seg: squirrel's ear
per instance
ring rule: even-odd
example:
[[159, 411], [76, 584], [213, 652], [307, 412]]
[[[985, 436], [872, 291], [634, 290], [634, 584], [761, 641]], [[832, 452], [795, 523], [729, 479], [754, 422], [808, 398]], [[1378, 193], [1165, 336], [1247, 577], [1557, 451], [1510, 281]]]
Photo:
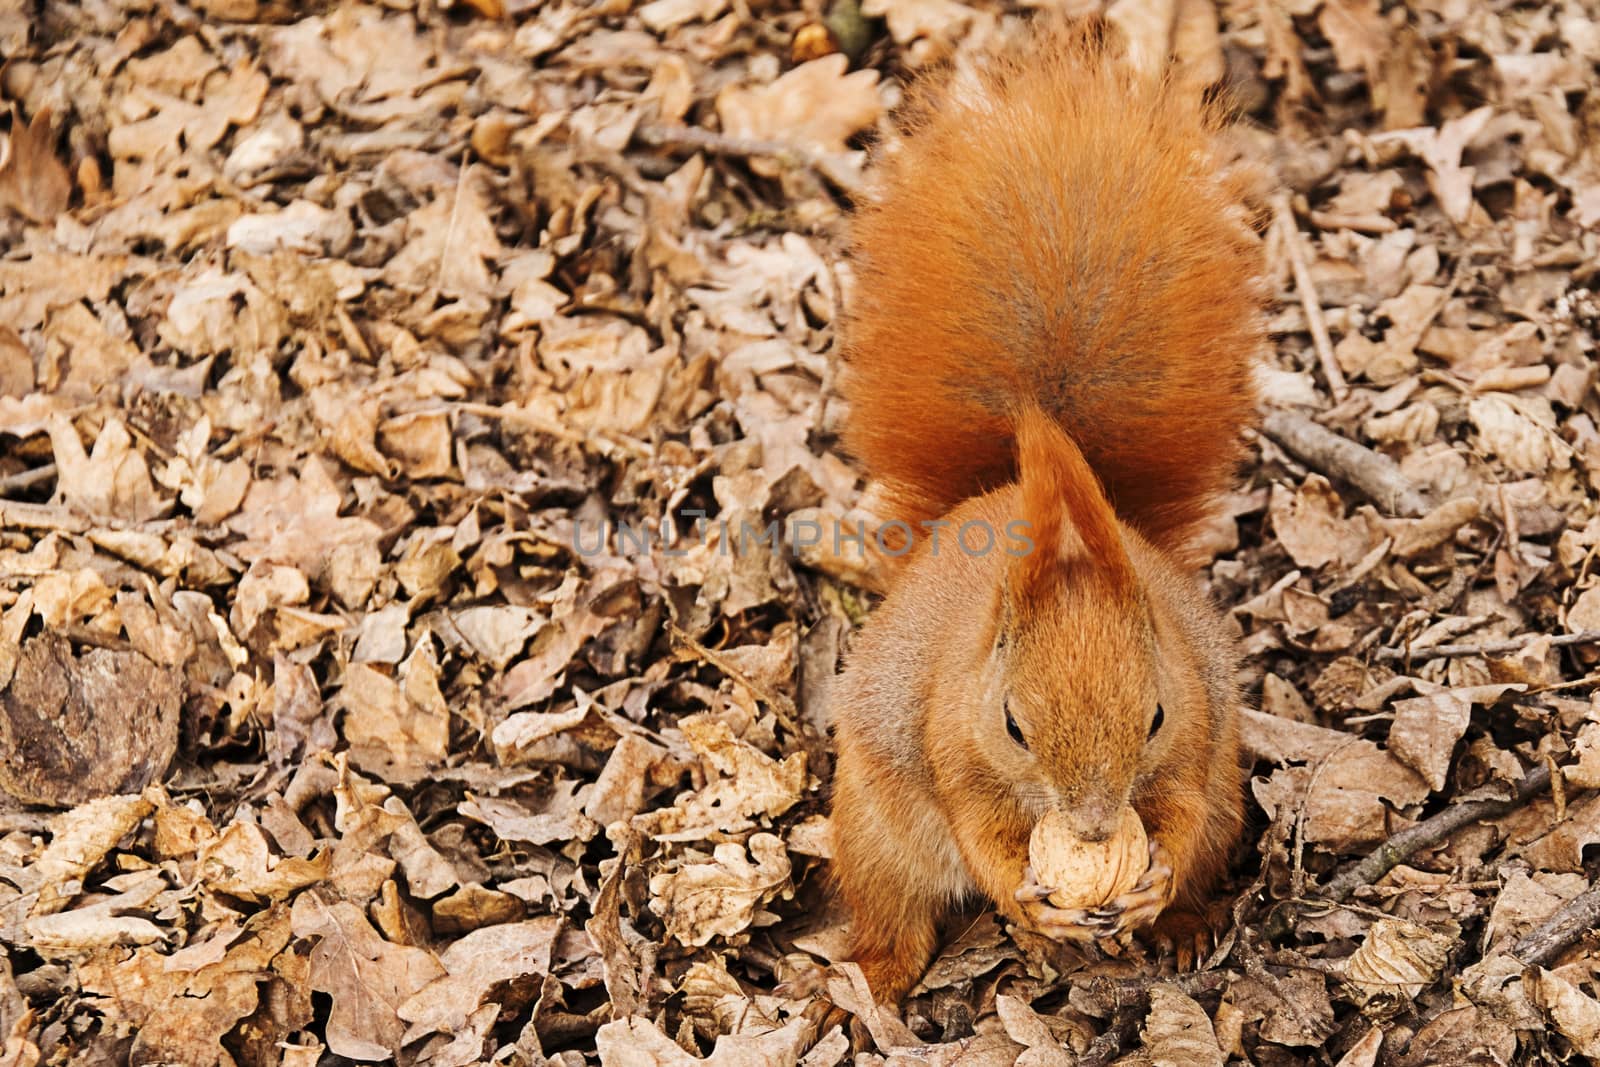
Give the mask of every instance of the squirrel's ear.
[[1022, 518], [1030, 525], [1031, 553], [1019, 559], [1018, 587], [1023, 590], [1043, 587], [1068, 564], [1086, 565], [1118, 585], [1131, 587], [1135, 580], [1113, 509], [1098, 478], [1074, 442], [1051, 417], [1032, 405], [1022, 410], [1017, 423], [1018, 472]]

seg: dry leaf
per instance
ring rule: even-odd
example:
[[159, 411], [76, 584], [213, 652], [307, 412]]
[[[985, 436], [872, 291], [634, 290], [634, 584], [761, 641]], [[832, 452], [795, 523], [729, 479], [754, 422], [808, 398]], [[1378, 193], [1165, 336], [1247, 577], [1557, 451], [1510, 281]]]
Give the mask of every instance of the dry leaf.
[[24, 123], [13, 107], [11, 114], [11, 130], [0, 151], [0, 206], [14, 211], [34, 223], [47, 224], [66, 211], [71, 193], [71, 180], [67, 168], [54, 154], [55, 133], [50, 108], [38, 109], [30, 123]]
[[1549, 1015], [1556, 1028], [1571, 1044], [1573, 1051], [1591, 1060], [1600, 1056], [1600, 1001], [1582, 992], [1579, 988], [1556, 972], [1539, 967], [1533, 987], [1534, 999]]
[[447, 973], [433, 955], [423, 949], [389, 943], [381, 938], [358, 907], [346, 901], [328, 903], [310, 892], [295, 897], [291, 914], [294, 936], [315, 939], [310, 958], [309, 980], [313, 988], [332, 997], [332, 1010], [326, 1026], [327, 1045], [336, 1054], [358, 1060], [388, 1060], [400, 1045], [407, 1027], [398, 1010], [423, 987]]
[[847, 138], [876, 122], [883, 109], [877, 90], [877, 72], [868, 69], [846, 73], [848, 59], [840, 53], [801, 64], [765, 87], [746, 89], [729, 87], [717, 96], [716, 108], [726, 134], [735, 137], [784, 142], [809, 151], [840, 154], [847, 152]]
[[32, 873], [39, 887], [39, 896], [31, 911], [36, 915], [59, 912], [77, 888], [74, 884], [86, 877], [118, 842], [152, 812], [154, 806], [140, 795], [104, 796], [81, 804], [50, 821], [52, 840], [32, 866]]
[[136, 793], [162, 777], [177, 750], [180, 707], [184, 692], [182, 673], [156, 664], [139, 652], [94, 648], [75, 656], [68, 640], [51, 632], [24, 643], [9, 684], [0, 693], [0, 750], [7, 757], [0, 765], [0, 788], [25, 802], [57, 806], [75, 804], [106, 793]]
[[1383, 919], [1373, 924], [1359, 949], [1344, 964], [1344, 977], [1369, 1000], [1382, 997], [1404, 1002], [1412, 1000], [1435, 981], [1457, 944], [1456, 936], [1436, 932], [1413, 923]]
[[211, 889], [249, 901], [282, 901], [292, 896], [299, 890], [322, 881], [329, 875], [331, 856], [326, 850], [309, 860], [296, 857], [274, 855], [261, 828], [252, 823], [236, 821], [227, 827], [215, 841], [199, 851], [199, 868]]
[[464, 1027], [469, 1016], [486, 1003], [493, 1003], [499, 1010], [516, 1009], [518, 1000], [529, 1000], [538, 986], [537, 980], [548, 974], [554, 941], [563, 926], [560, 917], [544, 916], [524, 922], [508, 922], [474, 931], [449, 946], [438, 959], [448, 973], [424, 987], [398, 1008], [399, 1017], [411, 1025], [402, 1041], [406, 1044], [434, 1032], [452, 1033]]
[[689, 946], [705, 945], [712, 937], [727, 937], [745, 930], [755, 918], [755, 909], [789, 887], [790, 863], [782, 841], [772, 834], [757, 833], [748, 840], [749, 856], [744, 845], [729, 843], [716, 846], [711, 862], [693, 863], [651, 877], [651, 910], [664, 919], [668, 935]]
[[1526, 687], [1519, 685], [1501, 684], [1451, 690], [1394, 702], [1395, 719], [1388, 738], [1388, 749], [1398, 759], [1417, 771], [1435, 791], [1443, 790], [1454, 747], [1468, 725], [1471, 708], [1475, 703], [1494, 703], [1508, 691], [1520, 691]]
[[1149, 1062], [1157, 1067], [1221, 1066], [1225, 1061], [1208, 1017], [1198, 1003], [1171, 986], [1156, 985], [1150, 991], [1150, 1011], [1144, 1026], [1143, 1038]]
[[1299, 567], [1318, 568], [1332, 562], [1352, 564], [1361, 558], [1371, 546], [1368, 533], [1361, 523], [1345, 518], [1342, 502], [1329, 481], [1313, 473], [1293, 495], [1281, 486], [1274, 486], [1270, 506], [1274, 532]]
[[794, 753], [779, 762], [735, 737], [727, 725], [708, 715], [685, 717], [679, 725], [690, 745], [715, 777], [700, 792], [680, 794], [672, 808], [649, 812], [634, 819], [634, 826], [666, 842], [702, 839], [714, 831], [734, 833], [752, 826], [754, 816], [777, 817], [797, 803], [806, 782], [804, 753]]

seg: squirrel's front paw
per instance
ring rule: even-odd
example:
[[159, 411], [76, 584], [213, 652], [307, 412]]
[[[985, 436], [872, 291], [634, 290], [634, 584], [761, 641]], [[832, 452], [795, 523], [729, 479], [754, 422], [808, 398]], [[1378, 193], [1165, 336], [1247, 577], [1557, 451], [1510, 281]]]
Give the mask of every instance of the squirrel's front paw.
[[1031, 865], [1024, 867], [1022, 883], [1015, 895], [1024, 922], [1038, 933], [1053, 940], [1091, 945], [1104, 936], [1104, 922], [1085, 909], [1064, 909], [1049, 905], [1048, 900], [1058, 889], [1040, 884]]
[[1092, 909], [1088, 913], [1102, 931], [1098, 937], [1115, 939], [1130, 931], [1150, 926], [1171, 902], [1174, 891], [1174, 873], [1167, 850], [1155, 840], [1150, 841], [1150, 866], [1134, 887], [1100, 908]]

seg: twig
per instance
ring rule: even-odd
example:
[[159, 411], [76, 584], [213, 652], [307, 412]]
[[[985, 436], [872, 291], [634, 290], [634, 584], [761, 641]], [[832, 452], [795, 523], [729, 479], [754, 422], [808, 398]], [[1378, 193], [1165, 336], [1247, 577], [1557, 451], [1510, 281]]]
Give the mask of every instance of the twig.
[[1383, 233], [1392, 232], [1398, 228], [1398, 224], [1392, 219], [1380, 214], [1337, 214], [1313, 210], [1309, 214], [1310, 221], [1318, 228], [1324, 230], [1346, 229], [1369, 233]]
[[1131, 1043], [1137, 1033], [1139, 1024], [1144, 1013], [1139, 1008], [1124, 1005], [1115, 1012], [1110, 1026], [1093, 1040], [1078, 1061], [1080, 1067], [1106, 1067], [1119, 1057], [1126, 1046]]
[[1333, 747], [1319, 759], [1310, 776], [1297, 808], [1294, 832], [1294, 853], [1292, 866], [1291, 883], [1294, 894], [1299, 895], [1304, 892], [1305, 878], [1303, 866], [1304, 844], [1304, 829], [1310, 800], [1319, 778], [1334, 757], [1362, 739], [1357, 735], [1352, 735], [1341, 743]]
[[1348, 394], [1349, 388], [1337, 361], [1312, 277], [1308, 268], [1302, 237], [1295, 222], [1288, 202], [1286, 198], [1279, 200], [1276, 209], [1276, 219], [1294, 276], [1296, 290], [1301, 300], [1310, 334], [1332, 396], [1337, 403], [1343, 401]]
[[54, 530], [72, 534], [83, 534], [93, 527], [88, 520], [59, 505], [36, 504], [14, 501], [0, 500], [0, 528], [41, 529]]
[[133, 531], [160, 536], [186, 536], [202, 542], [224, 541], [230, 533], [225, 527], [200, 525], [187, 518], [175, 518], [134, 521], [115, 519], [92, 519], [78, 513], [65, 505], [32, 503], [0, 499], [0, 530], [11, 528], [52, 530], [70, 534], [91, 536], [100, 531]]
[[1151, 975], [1127, 978], [1096, 977], [1086, 983], [1093, 994], [1112, 997], [1119, 1003], [1147, 1003], [1150, 990], [1157, 986], [1170, 986], [1192, 997], [1219, 990], [1233, 977], [1225, 971], [1195, 971], [1177, 975]]
[[1586, 630], [1577, 633], [1561, 635], [1527, 634], [1516, 638], [1472, 644], [1450, 644], [1421, 649], [1387, 648], [1376, 650], [1374, 657], [1381, 661], [1451, 658], [1481, 655], [1494, 655], [1518, 651], [1548, 636], [1552, 648], [1588, 644], [1600, 644], [1600, 630]]
[[30, 488], [34, 485], [54, 478], [57, 473], [57, 467], [53, 462], [39, 467], [22, 471], [0, 479], [0, 495], [19, 490]]
[[1526, 965], [1544, 967], [1551, 963], [1573, 944], [1600, 922], [1600, 886], [1592, 886], [1587, 891], [1567, 903], [1541, 925], [1517, 941], [1510, 954]]
[[1355, 487], [1393, 514], [1406, 517], [1420, 517], [1428, 511], [1427, 503], [1389, 458], [1328, 429], [1302, 415], [1287, 411], [1270, 411], [1261, 421], [1262, 432], [1296, 458], [1322, 473], [1333, 476]]
[[1392, 835], [1365, 858], [1349, 866], [1330, 881], [1322, 896], [1335, 902], [1343, 902], [1359, 887], [1373, 883], [1418, 851], [1441, 843], [1457, 830], [1481, 820], [1499, 817], [1520, 806], [1550, 786], [1551, 770], [1547, 764], [1539, 763], [1517, 784], [1515, 796], [1510, 799], [1465, 801], [1452, 804], [1433, 816]]

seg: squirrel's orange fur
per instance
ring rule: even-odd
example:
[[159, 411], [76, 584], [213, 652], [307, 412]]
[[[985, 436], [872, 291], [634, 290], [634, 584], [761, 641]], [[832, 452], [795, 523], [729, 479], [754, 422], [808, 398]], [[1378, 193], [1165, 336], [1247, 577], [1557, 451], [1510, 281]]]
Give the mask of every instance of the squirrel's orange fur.
[[873, 475], [887, 483], [906, 521], [943, 514], [967, 497], [1009, 482], [1014, 472], [1013, 430], [1018, 402], [1031, 400], [1062, 421], [1099, 476], [1123, 520], [1159, 544], [1170, 546], [1206, 516], [1209, 496], [1227, 485], [1240, 450], [1238, 431], [1254, 407], [1248, 361], [1262, 341], [1256, 286], [1260, 255], [1242, 207], [1244, 171], [1221, 171], [1215, 160], [1212, 117], [1198, 100], [1128, 70], [1085, 34], [1057, 31], [1020, 55], [999, 56], [983, 72], [920, 88], [908, 139], [877, 171], [877, 196], [851, 223], [855, 291], [843, 320], [852, 417], [845, 442]]
[[[1128, 71], [1092, 34], [1053, 31], [976, 73], [922, 89], [909, 136], [879, 171], [874, 201], [853, 220], [854, 291], [844, 319], [848, 441], [917, 538], [851, 656], [836, 695], [835, 880], [853, 913], [854, 955], [880, 999], [897, 1002], [921, 975], [937, 946], [937, 922], [962, 898], [981, 892], [1011, 919], [1066, 939], [1147, 926], [1189, 939], [1240, 830], [1242, 807], [1231, 640], [1189, 565], [1188, 547], [1231, 478], [1252, 404], [1251, 363], [1262, 346], [1260, 252], [1242, 205], [1244, 190], [1220, 162], [1211, 112], [1166, 84]], [[1098, 914], [1052, 909], [1026, 871], [1028, 837], [1041, 812], [1057, 806], [1084, 837], [1104, 837], [1131, 801], [1152, 837], [1152, 869], [1135, 889]], [[983, 522], [998, 536], [987, 555], [962, 550], [953, 538], [967, 522]], [[1033, 550], [1019, 555], [1005, 532], [1025, 520]], [[917, 521], [948, 519], [937, 547]]]

